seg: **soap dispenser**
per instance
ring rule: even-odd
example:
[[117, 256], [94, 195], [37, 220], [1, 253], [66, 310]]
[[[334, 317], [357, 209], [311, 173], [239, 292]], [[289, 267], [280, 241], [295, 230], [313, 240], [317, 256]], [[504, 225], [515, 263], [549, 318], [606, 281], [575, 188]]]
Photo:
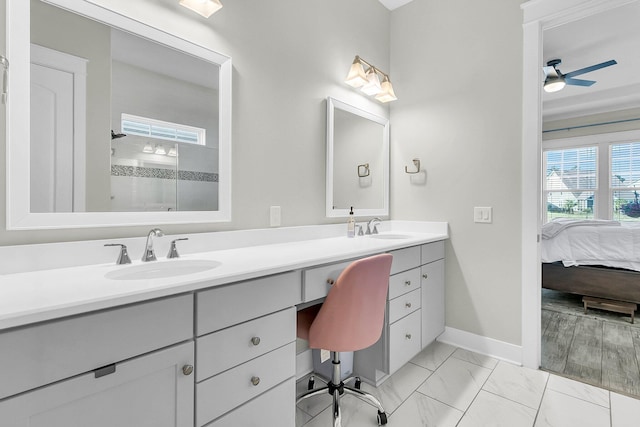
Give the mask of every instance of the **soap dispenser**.
[[356, 223], [354, 216], [353, 207], [351, 207], [349, 215], [347, 233], [347, 237], [351, 238], [355, 237], [355, 233]]

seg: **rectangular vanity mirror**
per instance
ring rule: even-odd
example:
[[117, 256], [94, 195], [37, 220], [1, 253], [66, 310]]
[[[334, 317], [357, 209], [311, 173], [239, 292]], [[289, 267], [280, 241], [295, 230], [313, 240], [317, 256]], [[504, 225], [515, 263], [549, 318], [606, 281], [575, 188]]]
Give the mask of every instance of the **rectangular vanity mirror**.
[[84, 0], [8, 0], [8, 53], [11, 59], [10, 99], [8, 103], [7, 168], [7, 229], [61, 228], [230, 221], [231, 119], [231, 58]]
[[327, 161], [326, 184], [326, 217], [348, 217], [350, 207], [354, 207], [354, 216], [385, 216], [389, 214], [389, 120], [330, 97], [327, 100]]

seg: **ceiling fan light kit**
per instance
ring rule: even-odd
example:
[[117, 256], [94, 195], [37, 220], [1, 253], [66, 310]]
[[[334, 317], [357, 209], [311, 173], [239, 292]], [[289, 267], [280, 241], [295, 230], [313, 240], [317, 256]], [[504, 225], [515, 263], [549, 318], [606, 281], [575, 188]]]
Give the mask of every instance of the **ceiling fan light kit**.
[[558, 65], [561, 63], [561, 59], [554, 59], [547, 62], [547, 65], [542, 68], [545, 75], [544, 90], [549, 93], [556, 92], [562, 89], [567, 85], [581, 86], [588, 87], [597, 82], [593, 80], [574, 79], [574, 77], [617, 64], [616, 60], [610, 60], [564, 74], [558, 69]]

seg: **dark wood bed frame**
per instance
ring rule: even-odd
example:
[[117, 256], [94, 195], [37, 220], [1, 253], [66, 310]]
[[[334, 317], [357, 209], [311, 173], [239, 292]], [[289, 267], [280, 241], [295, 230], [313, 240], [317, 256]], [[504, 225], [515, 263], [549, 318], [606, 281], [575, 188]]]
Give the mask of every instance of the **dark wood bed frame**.
[[574, 294], [635, 303], [640, 304], [640, 272], [628, 270], [595, 266], [564, 267], [560, 261], [555, 263], [542, 263], [542, 288], [556, 290]]

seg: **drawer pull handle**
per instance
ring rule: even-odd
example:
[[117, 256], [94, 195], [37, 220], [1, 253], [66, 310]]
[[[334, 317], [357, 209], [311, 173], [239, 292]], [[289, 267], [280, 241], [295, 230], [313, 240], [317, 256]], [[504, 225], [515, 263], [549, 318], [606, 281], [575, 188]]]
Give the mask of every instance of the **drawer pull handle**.
[[330, 285], [334, 285], [335, 281], [333, 279], [329, 278], [328, 280], [327, 278], [327, 283]]
[[256, 376], [253, 376], [251, 379], [251, 383], [255, 386], [257, 386], [260, 382], [260, 378]]
[[406, 308], [411, 308], [412, 304], [409, 302], [408, 302], [405, 304]]
[[192, 374], [194, 369], [195, 368], [191, 365], [184, 365], [182, 369], [184, 375], [188, 376]]
[[251, 343], [255, 346], [257, 346], [259, 345], [261, 341], [259, 337], [252, 337], [251, 339]]
[[405, 335], [406, 339], [411, 340], [412, 336], [412, 335], [408, 333]]
[[408, 280], [406, 282], [405, 280], [405, 285], [407, 286], [411, 286], [411, 282], [412, 281]]
[[428, 277], [428, 274], [426, 273], [425, 273], [421, 276], [425, 279], [429, 278]]

